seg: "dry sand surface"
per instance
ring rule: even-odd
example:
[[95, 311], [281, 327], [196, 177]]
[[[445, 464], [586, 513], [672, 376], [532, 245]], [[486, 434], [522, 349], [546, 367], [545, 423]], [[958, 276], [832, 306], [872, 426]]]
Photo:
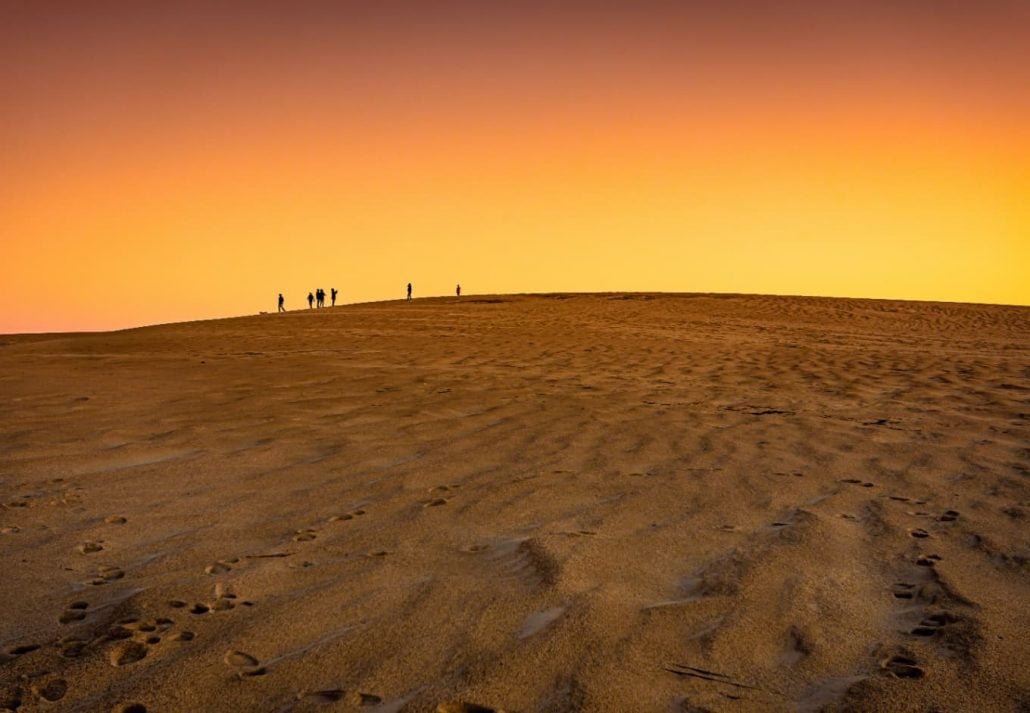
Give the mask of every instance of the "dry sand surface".
[[391, 302], [92, 334], [0, 337], [0, 707], [25, 711], [522, 711], [1017, 711], [1030, 709], [1030, 482], [1030, 308], [832, 299], [686, 295], [551, 295]]

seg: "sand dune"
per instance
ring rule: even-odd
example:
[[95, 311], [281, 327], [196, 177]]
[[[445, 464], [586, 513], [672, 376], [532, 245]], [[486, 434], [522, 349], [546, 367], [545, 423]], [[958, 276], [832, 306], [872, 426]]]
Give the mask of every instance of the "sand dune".
[[1030, 308], [776, 297], [619, 294], [432, 299], [153, 327], [106, 334], [0, 337], [0, 708], [28, 711], [524, 711], [1016, 711], [1030, 708], [1030, 529]]

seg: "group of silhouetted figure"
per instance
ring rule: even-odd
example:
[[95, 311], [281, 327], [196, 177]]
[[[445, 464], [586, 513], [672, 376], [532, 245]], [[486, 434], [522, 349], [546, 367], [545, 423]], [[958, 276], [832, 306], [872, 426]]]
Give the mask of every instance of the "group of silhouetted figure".
[[[318, 287], [313, 294], [309, 292], [307, 299], [309, 305], [309, 309], [313, 308], [321, 308], [325, 307], [325, 302], [326, 294], [324, 290]], [[335, 306], [335, 304], [338, 292], [335, 288], [331, 288], [331, 306]]]
[[[325, 307], [326, 292], [322, 289], [318, 288], [312, 293], [311, 291], [307, 296], [307, 301], [309, 305], [309, 309]], [[282, 293], [278, 293], [278, 312], [285, 312], [285, 299]], [[335, 306], [336, 300], [339, 293], [336, 288], [331, 288], [330, 292], [331, 306]], [[409, 302], [412, 298], [412, 283], [407, 283], [406, 298]], [[461, 297], [461, 284], [456, 284], [456, 296]]]

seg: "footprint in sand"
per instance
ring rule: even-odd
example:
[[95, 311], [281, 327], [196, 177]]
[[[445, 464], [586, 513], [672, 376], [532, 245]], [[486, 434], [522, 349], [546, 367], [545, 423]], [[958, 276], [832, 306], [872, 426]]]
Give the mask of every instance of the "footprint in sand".
[[0, 529], [0, 534], [15, 534], [20, 532], [20, 527], [16, 526], [5, 526]]
[[257, 666], [260, 660], [246, 653], [236, 650], [231, 650], [225, 654], [223, 660], [228, 665], [238, 667], [248, 667]]
[[445, 702], [439, 704], [436, 709], [436, 713], [497, 713], [496, 709], [473, 703], [463, 702]]
[[934, 554], [929, 555], [922, 555], [917, 558], [915, 562], [917, 565], [925, 567], [935, 567], [937, 562], [941, 560], [941, 556]]
[[358, 509], [339, 515], [333, 515], [328, 518], [328, 522], [347, 521], [366, 514], [366, 511], [362, 509]]
[[219, 598], [210, 604], [211, 611], [228, 611], [235, 608], [235, 604], [231, 599], [225, 598]]
[[[236, 594], [231, 592], [227, 586], [223, 583], [219, 583], [215, 585], [214, 594], [214, 600], [206, 603], [202, 602], [195, 603], [189, 610], [194, 615], [202, 615], [212, 612], [228, 611], [234, 609], [236, 605], [234, 600], [237, 598]], [[179, 609], [186, 604], [180, 600], [172, 600], [169, 605]], [[250, 606], [251, 602], [243, 602], [244, 605]]]
[[103, 639], [115, 641], [128, 639], [133, 637], [133, 631], [126, 626], [126, 622], [129, 622], [133, 620], [124, 620], [117, 625], [112, 627], [103, 635]]
[[89, 607], [89, 603], [82, 601], [77, 601], [69, 604], [67, 609], [60, 615], [59, 622], [65, 624], [85, 619], [87, 614], [86, 611]]
[[875, 486], [874, 483], [853, 478], [849, 478], [845, 479], [842, 479], [838, 482], [849, 484], [854, 484], [862, 486], [860, 487], [871, 488]]
[[315, 540], [317, 536], [315, 530], [311, 529], [306, 529], [304, 530], [297, 530], [292, 538], [293, 542], [302, 542]]
[[77, 545], [77, 550], [83, 554], [91, 554], [104, 550], [102, 544], [95, 542], [85, 542]]
[[16, 657], [24, 655], [40, 649], [40, 646], [35, 644], [27, 644], [25, 645], [18, 645], [10, 646], [4, 649], [5, 654], [12, 657]]
[[112, 713], [147, 713], [147, 709], [143, 704], [135, 703], [118, 704], [112, 711]]
[[229, 666], [237, 669], [236, 674], [240, 677], [251, 677], [264, 675], [267, 671], [264, 667], [260, 666], [259, 660], [255, 657], [242, 651], [234, 650], [229, 650], [222, 659]]
[[105, 523], [110, 524], [126, 524], [127, 520], [125, 517], [112, 515], [105, 518]]
[[70, 636], [61, 639], [59, 642], [61, 649], [61, 655], [67, 658], [75, 658], [81, 656], [87, 646], [91, 643], [89, 640], [76, 636]]
[[125, 574], [123, 570], [118, 567], [105, 565], [98, 568], [98, 575], [91, 583], [94, 585], [102, 585], [114, 580], [122, 579]]
[[325, 689], [327, 690], [312, 691], [308, 692], [302, 691], [297, 694], [298, 699], [325, 705], [341, 701], [345, 697], [346, 693], [343, 689]]
[[421, 502], [421, 505], [425, 508], [436, 507], [445, 505], [449, 502], [449, 498], [437, 498]]
[[13, 686], [9, 688], [0, 688], [0, 710], [9, 711], [15, 711], [22, 705], [24, 692], [22, 688], [18, 686]]
[[925, 538], [929, 537], [929, 532], [924, 529], [920, 528], [909, 529], [910, 536], [916, 538]]
[[212, 575], [216, 575], [225, 573], [231, 571], [232, 569], [231, 565], [223, 561], [217, 561], [211, 564], [210, 564], [205, 567], [205, 573]]
[[[218, 582], [214, 587], [214, 601], [211, 605], [211, 609], [215, 611], [228, 611], [236, 607], [236, 592], [232, 590], [231, 586], [223, 582]], [[250, 606], [250, 602], [243, 602], [244, 605]]]
[[913, 599], [918, 587], [914, 584], [900, 582], [895, 584], [892, 589], [892, 593], [895, 598], [909, 600]]
[[174, 626], [174, 620], [166, 617], [142, 620], [132, 617], [123, 619], [119, 622], [119, 626], [131, 635], [135, 632], [136, 636], [145, 639], [147, 643], [154, 644], [159, 642], [150, 640], [157, 637], [157, 634], [165, 632]]
[[146, 644], [138, 641], [130, 641], [126, 640], [114, 648], [110, 653], [109, 659], [112, 666], [119, 667], [129, 665], [137, 662], [145, 658], [148, 652], [148, 648]]
[[959, 516], [958, 512], [954, 510], [947, 510], [939, 516], [938, 520], [942, 522], [951, 522], [957, 520]]
[[298, 700], [311, 702], [317, 704], [328, 705], [342, 701], [346, 698], [351, 705], [362, 707], [378, 706], [382, 702], [382, 698], [376, 695], [356, 692], [348, 696], [344, 689], [335, 688], [313, 691], [301, 691], [297, 693]]
[[66, 694], [68, 690], [68, 683], [63, 679], [57, 678], [42, 682], [42, 681], [34, 683], [31, 687], [32, 692], [41, 699], [51, 703], [61, 700]]
[[899, 654], [890, 657], [881, 663], [881, 669], [886, 672], [898, 678], [917, 679], [924, 677], [924, 672], [917, 664], [915, 659], [906, 655]]
[[910, 631], [911, 635], [922, 637], [931, 637], [941, 632], [943, 628], [951, 624], [957, 623], [960, 620], [956, 616], [947, 612], [938, 612], [927, 616], [922, 619], [917, 626]]

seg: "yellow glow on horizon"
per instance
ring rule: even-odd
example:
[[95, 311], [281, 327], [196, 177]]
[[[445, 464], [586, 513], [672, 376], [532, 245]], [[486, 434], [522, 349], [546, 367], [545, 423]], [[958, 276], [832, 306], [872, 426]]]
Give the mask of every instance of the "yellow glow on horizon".
[[[0, 235], [7, 269], [0, 283], [0, 332], [103, 328], [274, 310], [278, 291], [294, 309], [314, 287], [340, 288], [342, 302], [395, 298], [413, 281], [416, 295], [450, 294], [458, 281], [467, 293], [561, 291], [740, 292], [1030, 304], [1030, 119], [1001, 87], [983, 103], [889, 74], [867, 84], [825, 84], [825, 77], [781, 71], [783, 85], [770, 90], [763, 84], [777, 69], [747, 84], [749, 66], [722, 68], [680, 92], [684, 79], [641, 47], [639, 71], [631, 65], [616, 77], [571, 63], [560, 72], [545, 66], [525, 71], [494, 58], [505, 91], [493, 87], [494, 75], [453, 64], [454, 76], [419, 75], [397, 90], [386, 80], [403, 78], [415, 65], [407, 55], [351, 93], [319, 94], [328, 79], [315, 71], [300, 83], [285, 66], [208, 86], [205, 74], [151, 87], [124, 68], [121, 83], [139, 95], [129, 99], [101, 86], [97, 99], [72, 87], [77, 113], [46, 112], [19, 125], [18, 141], [0, 141], [7, 179], [0, 183]], [[173, 108], [169, 116], [147, 113], [153, 106]]]

